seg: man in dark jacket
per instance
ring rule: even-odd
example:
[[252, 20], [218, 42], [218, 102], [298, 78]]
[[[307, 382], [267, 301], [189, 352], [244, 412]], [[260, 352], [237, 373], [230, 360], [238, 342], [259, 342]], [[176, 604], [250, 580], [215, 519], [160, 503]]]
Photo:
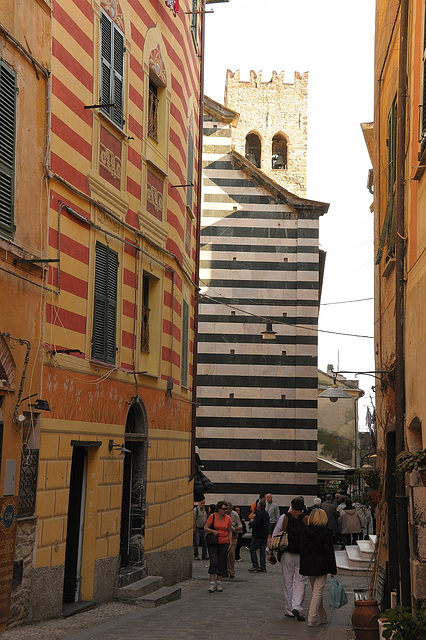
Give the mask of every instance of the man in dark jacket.
[[321, 504], [321, 508], [326, 512], [328, 520], [326, 527], [332, 531], [334, 540], [336, 539], [338, 530], [338, 525], [337, 520], [340, 516], [340, 515], [335, 504], [332, 504], [332, 494], [326, 494], [325, 501]]
[[[266, 509], [266, 501], [261, 498], [258, 503], [255, 517], [251, 524], [252, 532], [252, 539], [250, 547], [250, 552], [252, 567], [248, 570], [251, 572], [259, 571], [260, 572], [266, 572], [266, 545], [269, 532], [269, 516], [265, 509]], [[257, 550], [259, 550], [260, 562], [258, 562], [257, 554]]]

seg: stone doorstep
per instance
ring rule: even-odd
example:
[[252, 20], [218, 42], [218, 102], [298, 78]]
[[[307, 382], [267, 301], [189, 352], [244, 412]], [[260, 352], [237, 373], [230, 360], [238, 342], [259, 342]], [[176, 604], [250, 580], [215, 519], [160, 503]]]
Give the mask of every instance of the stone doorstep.
[[117, 578], [116, 588], [124, 587], [130, 584], [147, 577], [147, 570], [146, 565], [142, 567], [134, 567], [121, 569], [119, 574]]
[[156, 607], [176, 600], [181, 599], [181, 587], [164, 587], [160, 588], [154, 592], [144, 596], [140, 597], [135, 600], [135, 604], [144, 607]]
[[123, 587], [115, 589], [114, 594], [114, 598], [122, 600], [134, 600], [151, 593], [164, 585], [164, 578], [160, 576], [149, 576]]
[[349, 564], [354, 566], [363, 567], [367, 568], [371, 561], [372, 557], [364, 557], [360, 552], [358, 545], [350, 545], [346, 547], [346, 552], [349, 560]]
[[366, 576], [368, 567], [367, 565], [363, 566], [359, 566], [351, 565], [349, 559], [348, 554], [344, 551], [335, 551], [336, 562], [338, 571], [338, 574], [344, 575], [359, 576]]

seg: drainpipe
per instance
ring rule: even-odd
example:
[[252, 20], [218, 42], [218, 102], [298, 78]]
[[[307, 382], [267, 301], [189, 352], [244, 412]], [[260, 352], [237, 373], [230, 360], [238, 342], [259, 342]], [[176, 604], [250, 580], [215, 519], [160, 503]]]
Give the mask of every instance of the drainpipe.
[[195, 477], [195, 454], [196, 432], [197, 387], [197, 365], [198, 349], [199, 283], [200, 247], [201, 224], [203, 164], [202, 163], [203, 141], [204, 105], [204, 66], [205, 44], [205, 0], [202, 0], [201, 7], [201, 45], [199, 54], [200, 66], [200, 85], [199, 108], [198, 173], [197, 191], [196, 240], [195, 275], [194, 302], [194, 328], [193, 361], [192, 398], [192, 422], [191, 445], [191, 478]]
[[[395, 268], [396, 274], [396, 308], [395, 312], [396, 322], [396, 361], [395, 365], [396, 391], [396, 456], [405, 449], [404, 429], [405, 417], [405, 373], [404, 350], [404, 265], [405, 243], [404, 229], [405, 183], [406, 104], [407, 80], [407, 45], [408, 23], [408, 0], [401, 0], [399, 74], [397, 104], [397, 143], [396, 166], [396, 250]], [[396, 494], [398, 545], [400, 580], [400, 591], [401, 605], [411, 607], [410, 553], [409, 546], [408, 509], [408, 499], [405, 486], [405, 475], [400, 472], [396, 474]]]

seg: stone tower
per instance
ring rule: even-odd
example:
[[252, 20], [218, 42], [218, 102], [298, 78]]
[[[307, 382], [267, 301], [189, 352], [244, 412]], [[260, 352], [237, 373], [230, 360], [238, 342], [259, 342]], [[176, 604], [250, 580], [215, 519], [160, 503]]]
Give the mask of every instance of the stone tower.
[[241, 81], [239, 69], [234, 73], [228, 69], [225, 92], [225, 105], [240, 115], [237, 127], [232, 130], [232, 145], [235, 150], [248, 159], [276, 182], [294, 194], [302, 197], [306, 196], [307, 150], [307, 117], [308, 73], [301, 74], [294, 72], [294, 84], [284, 83], [284, 72], [278, 74], [274, 71], [270, 82], [262, 82], [262, 72], [250, 71], [250, 81]]

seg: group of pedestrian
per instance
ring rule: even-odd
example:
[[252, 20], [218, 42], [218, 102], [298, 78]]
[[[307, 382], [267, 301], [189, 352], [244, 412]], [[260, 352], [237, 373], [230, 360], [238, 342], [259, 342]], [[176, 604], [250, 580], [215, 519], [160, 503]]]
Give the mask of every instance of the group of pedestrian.
[[357, 540], [362, 538], [364, 529], [369, 525], [372, 519], [370, 511], [367, 507], [356, 502], [352, 502], [351, 498], [347, 495], [336, 493], [334, 497], [330, 494], [325, 494], [325, 500], [320, 507], [326, 512], [328, 517], [327, 526], [333, 533], [333, 541], [337, 544], [341, 544], [341, 549], [345, 549], [346, 545], [356, 544]]
[[[282, 515], [271, 494], [263, 494], [253, 503], [248, 519], [252, 534], [250, 548], [251, 572], [266, 573], [266, 559], [273, 564], [277, 561], [269, 547], [271, 538], [283, 532], [287, 532], [288, 546], [284, 551], [278, 553], [278, 560], [281, 564], [283, 579], [285, 607], [285, 615], [304, 622], [303, 609], [306, 587], [309, 579], [312, 589], [312, 595], [308, 615], [308, 626], [317, 626], [327, 623], [326, 613], [323, 604], [323, 595], [327, 574], [334, 576], [337, 571], [333, 543], [333, 526], [334, 514], [329, 516], [319, 498], [315, 499], [311, 508], [307, 509], [302, 496], [293, 498], [287, 513]], [[207, 538], [206, 549], [201, 558], [210, 560], [208, 570], [210, 577], [209, 592], [223, 592], [222, 577], [235, 578], [235, 553], [239, 539], [243, 534], [244, 527], [239, 507], [234, 510], [230, 501], [220, 500], [215, 507], [214, 513], [207, 514], [204, 504], [200, 503], [194, 510], [194, 517], [196, 525], [194, 529], [194, 558], [198, 557], [199, 538], [195, 532], [201, 528], [200, 512], [204, 512], [205, 522], [203, 531]]]

